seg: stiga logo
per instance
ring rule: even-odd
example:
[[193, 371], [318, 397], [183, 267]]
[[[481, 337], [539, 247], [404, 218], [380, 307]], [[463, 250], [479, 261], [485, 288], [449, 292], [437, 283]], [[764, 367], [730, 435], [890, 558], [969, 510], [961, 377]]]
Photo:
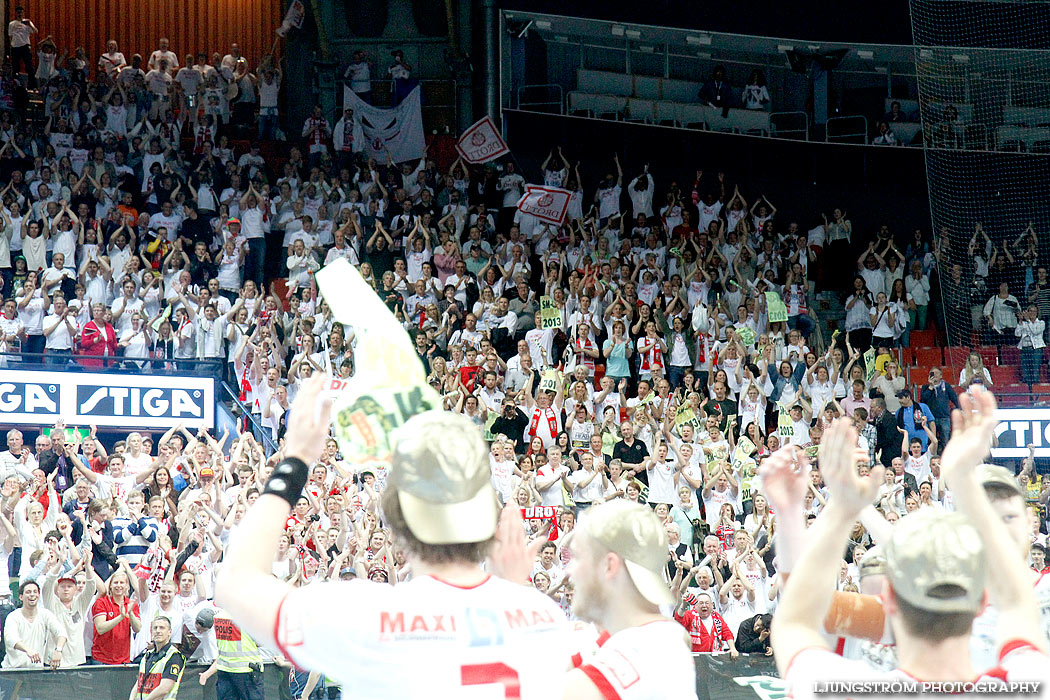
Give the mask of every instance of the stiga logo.
[[487, 140], [486, 135], [480, 132], [475, 132], [471, 137], [471, 144], [476, 147], [479, 147], [485, 144]]
[[52, 424], [59, 416], [69, 424], [92, 424], [102, 427], [141, 428], [168, 428], [181, 422], [188, 426], [214, 428], [215, 390], [214, 380], [195, 376], [147, 376], [120, 374], [10, 370], [0, 370], [0, 411], [6, 422], [42, 425]]
[[554, 203], [554, 199], [553, 195], [549, 194], [543, 194], [537, 201], [537, 206], [541, 208], [548, 208]]
[[991, 450], [991, 455], [996, 458], [1015, 457], [1025, 457], [1029, 454], [1028, 445], [1032, 445], [1037, 457], [1050, 457], [1050, 408], [1021, 408], [1019, 409], [1001, 409], [997, 411], [997, 417], [1000, 421], [995, 430], [996, 440]]
[[24, 412], [39, 415], [53, 416], [58, 414], [58, 409], [60, 401], [60, 386], [52, 383], [11, 382], [2, 382], [0, 386], [0, 411], [7, 413]]
[[115, 386], [103, 387], [77, 386], [77, 413], [82, 416], [108, 416], [112, 415], [133, 416], [168, 417], [176, 420], [199, 419], [204, 416], [203, 391], [197, 390], [126, 387]]

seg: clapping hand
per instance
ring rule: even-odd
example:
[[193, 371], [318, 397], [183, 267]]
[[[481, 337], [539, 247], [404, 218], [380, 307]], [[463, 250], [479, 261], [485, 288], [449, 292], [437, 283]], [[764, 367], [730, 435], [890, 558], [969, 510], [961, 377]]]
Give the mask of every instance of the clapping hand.
[[943, 450], [941, 462], [943, 477], [949, 484], [956, 480], [972, 474], [975, 467], [982, 463], [989, 453], [993, 434], [998, 421], [996, 414], [997, 403], [993, 394], [980, 386], [974, 386], [971, 391], [959, 394], [959, 409], [953, 411], [951, 438]]
[[832, 496], [829, 500], [829, 506], [841, 507], [857, 514], [873, 501], [880, 485], [884, 478], [884, 468], [880, 465], [875, 466], [867, 477], [861, 477], [857, 471], [857, 465], [861, 459], [859, 453], [864, 452], [866, 462], [866, 450], [858, 450], [857, 445], [858, 439], [856, 430], [849, 419], [837, 419], [826, 431], [821, 443], [821, 472]]

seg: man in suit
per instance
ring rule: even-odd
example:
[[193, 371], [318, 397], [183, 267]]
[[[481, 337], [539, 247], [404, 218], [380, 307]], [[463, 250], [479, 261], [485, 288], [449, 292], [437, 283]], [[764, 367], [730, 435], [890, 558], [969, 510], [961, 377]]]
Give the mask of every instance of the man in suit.
[[875, 428], [877, 437], [876, 444], [876, 449], [880, 454], [880, 462], [886, 467], [890, 467], [894, 458], [899, 456], [901, 452], [901, 435], [897, 429], [896, 417], [886, 409], [885, 398], [874, 398], [871, 404], [870, 422]]
[[701, 88], [699, 95], [700, 102], [714, 107], [721, 108], [723, 117], [727, 116], [733, 99], [733, 93], [725, 77], [725, 68], [719, 64], [714, 70], [711, 79], [705, 82]]
[[929, 371], [928, 384], [922, 388], [920, 395], [920, 403], [928, 406], [933, 416], [938, 440], [941, 445], [946, 445], [950, 435], [950, 419], [952, 406], [959, 408], [958, 398], [953, 388], [944, 381], [941, 370], [935, 367]]

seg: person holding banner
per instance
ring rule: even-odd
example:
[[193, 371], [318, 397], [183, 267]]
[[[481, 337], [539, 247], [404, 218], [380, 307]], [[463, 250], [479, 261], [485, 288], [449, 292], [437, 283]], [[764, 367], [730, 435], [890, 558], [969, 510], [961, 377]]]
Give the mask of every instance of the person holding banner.
[[[524, 700], [560, 698], [570, 655], [567, 622], [555, 602], [524, 585], [531, 570], [520, 510], [514, 506], [500, 513], [490, 479], [488, 452], [477, 429], [461, 416], [433, 410], [412, 416], [401, 428], [382, 502], [385, 520], [406, 551], [414, 574], [409, 582], [393, 586], [365, 580], [314, 584], [294, 589], [272, 576], [271, 566], [285, 522], [308, 477], [308, 465], [321, 456], [329, 427], [331, 400], [321, 397], [325, 381], [316, 377], [302, 386], [292, 411], [299, 417], [288, 427], [284, 455], [254, 506], [247, 511], [234, 533], [216, 584], [216, 600], [260, 645], [275, 646], [297, 666], [322, 672], [372, 698], [461, 697], [468, 686], [497, 684]], [[503, 576], [498, 578], [482, 570], [478, 562], [491, 552], [489, 569]], [[508, 610], [521, 624], [501, 624]]]
[[564, 399], [563, 378], [558, 370], [548, 370], [541, 377], [541, 384], [534, 399], [533, 394], [533, 385], [536, 377], [535, 372], [531, 375], [524, 389], [524, 403], [530, 418], [528, 427], [523, 436], [524, 441], [529, 442], [538, 437], [546, 450], [553, 445], [562, 428], [561, 410]]

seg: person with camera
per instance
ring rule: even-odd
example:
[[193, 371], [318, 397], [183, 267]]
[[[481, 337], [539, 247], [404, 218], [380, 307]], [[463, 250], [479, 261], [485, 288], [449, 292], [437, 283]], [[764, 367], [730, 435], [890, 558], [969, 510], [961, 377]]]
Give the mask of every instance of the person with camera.
[[151, 623], [151, 642], [146, 653], [139, 662], [137, 679], [128, 700], [175, 700], [186, 664], [185, 657], [172, 642], [172, 624], [168, 617], [158, 616]]
[[1017, 326], [1020, 308], [1016, 297], [1010, 294], [1008, 282], [1003, 281], [999, 286], [999, 291], [986, 302], [983, 312], [987, 325], [987, 333], [988, 343], [1000, 346], [1008, 344], [1014, 336], [1014, 330]]

